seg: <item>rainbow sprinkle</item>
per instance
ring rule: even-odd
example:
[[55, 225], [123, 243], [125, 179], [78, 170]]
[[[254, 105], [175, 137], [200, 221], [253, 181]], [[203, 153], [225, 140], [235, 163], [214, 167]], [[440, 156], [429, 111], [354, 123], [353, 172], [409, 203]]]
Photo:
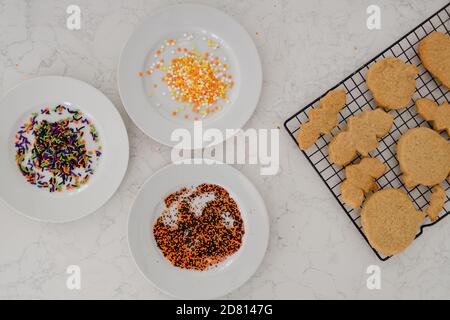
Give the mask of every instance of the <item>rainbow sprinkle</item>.
[[38, 112], [32, 113], [30, 118], [21, 126], [15, 137], [16, 163], [21, 173], [29, 183], [38, 187], [48, 189], [49, 192], [59, 192], [77, 189], [86, 184], [94, 173], [94, 169], [102, 154], [102, 148], [99, 142], [98, 132], [92, 123], [85, 117], [81, 111], [63, 105], [59, 105], [53, 108], [47, 107], [43, 108]]

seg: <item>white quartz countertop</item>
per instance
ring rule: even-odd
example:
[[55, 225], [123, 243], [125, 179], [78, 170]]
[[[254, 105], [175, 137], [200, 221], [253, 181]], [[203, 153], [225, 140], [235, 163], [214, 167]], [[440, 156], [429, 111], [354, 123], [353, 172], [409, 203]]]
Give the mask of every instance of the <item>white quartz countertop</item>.
[[[28, 298], [39, 299], [64, 298], [163, 299], [167, 297], [146, 281], [136, 267], [129, 253], [126, 234], [128, 214], [138, 189], [152, 173], [170, 163], [170, 149], [145, 136], [132, 122], [125, 112], [120, 100], [116, 83], [116, 71], [120, 52], [127, 39], [144, 18], [157, 8], [185, 1], [103, 0], [94, 1], [78, 0], [82, 15], [82, 30], [72, 32], [66, 28], [66, 9], [73, 1], [36, 1], [0, 0], [0, 95], [25, 79], [43, 75], [65, 75], [88, 82], [106, 94], [120, 111], [128, 129], [131, 149], [128, 172], [119, 190], [103, 208], [88, 217], [72, 223], [57, 225], [34, 222], [16, 213], [0, 201], [0, 299]], [[275, 176], [260, 176], [258, 165], [238, 166], [258, 188], [266, 202], [270, 217], [271, 229], [269, 248], [261, 267], [248, 282], [224, 298], [242, 299], [363, 298], [450, 298], [450, 220], [445, 220], [426, 231], [406, 252], [385, 262], [379, 261], [318, 176], [283, 129], [280, 136], [280, 172]], [[285, 119], [331, 87], [445, 5], [446, 0], [421, 1], [356, 0], [328, 1], [267, 0], [230, 1], [226, 0], [194, 1], [222, 9], [243, 25], [256, 43], [262, 60], [264, 75], [263, 91], [258, 108], [245, 128], [281, 128]], [[382, 30], [366, 29], [366, 7], [375, 3], [381, 8]], [[68, 290], [66, 268], [70, 265], [80, 265], [82, 272], [82, 290]], [[368, 265], [378, 265], [381, 269], [381, 290], [369, 290], [366, 285]]]

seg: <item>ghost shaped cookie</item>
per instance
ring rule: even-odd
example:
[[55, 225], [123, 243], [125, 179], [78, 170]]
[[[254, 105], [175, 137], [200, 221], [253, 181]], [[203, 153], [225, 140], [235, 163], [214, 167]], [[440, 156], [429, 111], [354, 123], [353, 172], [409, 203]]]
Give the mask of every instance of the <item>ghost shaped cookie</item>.
[[424, 67], [435, 77], [440, 81], [448, 88], [450, 88], [450, 35], [435, 31], [424, 38], [419, 42], [418, 49], [418, 54]]

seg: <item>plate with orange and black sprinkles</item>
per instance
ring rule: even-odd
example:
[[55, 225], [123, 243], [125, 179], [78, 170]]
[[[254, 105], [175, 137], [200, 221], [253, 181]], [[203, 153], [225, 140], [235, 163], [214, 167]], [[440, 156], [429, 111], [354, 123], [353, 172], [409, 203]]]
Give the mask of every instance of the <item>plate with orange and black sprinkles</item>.
[[236, 289], [248, 280], [258, 268], [265, 254], [269, 236], [269, 225], [267, 211], [262, 198], [254, 186], [242, 173], [230, 166], [223, 164], [173, 164], [158, 171], [142, 187], [134, 203], [130, 214], [128, 228], [128, 238], [131, 253], [138, 267], [146, 278], [155, 286], [168, 295], [179, 298], [192, 299], [209, 299], [223, 296]]
[[0, 102], [0, 173], [2, 177], [0, 185], [0, 197], [16, 210], [35, 220], [50, 222], [68, 222], [82, 217], [94, 211], [104, 204], [117, 189], [126, 171], [128, 160], [128, 139], [125, 127], [119, 114], [113, 105], [104, 95], [94, 88], [80, 81], [65, 77], [50, 76], [36, 78], [26, 81], [9, 91]]

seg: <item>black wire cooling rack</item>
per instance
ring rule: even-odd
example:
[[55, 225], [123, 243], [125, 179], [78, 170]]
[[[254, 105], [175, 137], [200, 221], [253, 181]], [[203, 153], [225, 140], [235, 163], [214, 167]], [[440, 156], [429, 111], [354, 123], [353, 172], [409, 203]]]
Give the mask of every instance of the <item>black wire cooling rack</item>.
[[[365, 75], [370, 66], [379, 60], [389, 56], [394, 56], [420, 67], [416, 85], [416, 91], [413, 100], [426, 97], [441, 103], [446, 100], [450, 101], [450, 93], [448, 89], [436, 81], [422, 66], [416, 50], [419, 41], [431, 32], [436, 30], [449, 34], [450, 24], [450, 2], [448, 4], [385, 50], [335, 86], [329, 90], [341, 88], [347, 92], [347, 104], [341, 111], [339, 115], [339, 125], [330, 134], [320, 137], [314, 146], [303, 152], [306, 157], [333, 194], [354, 225], [370, 246], [369, 242], [362, 229], [360, 218], [360, 210], [354, 210], [343, 203], [340, 192], [340, 184], [345, 178], [344, 168], [329, 163], [327, 145], [336, 134], [345, 127], [348, 118], [365, 110], [376, 109], [376, 104], [371, 93], [368, 89], [365, 82]], [[396, 143], [402, 134], [410, 128], [430, 125], [416, 113], [413, 101], [411, 101], [407, 108], [391, 111], [395, 118], [393, 126], [389, 134], [381, 139], [378, 149], [370, 153], [370, 156], [380, 158], [387, 166], [387, 173], [377, 180], [380, 188], [397, 188], [402, 189], [408, 193], [418, 209], [423, 210], [429, 203], [431, 189], [423, 186], [419, 186], [410, 190], [406, 189], [402, 182], [399, 164], [396, 158]], [[325, 93], [285, 121], [284, 125], [295, 143], [300, 125], [308, 120], [309, 110], [317, 106], [319, 101], [326, 93]], [[433, 225], [440, 221], [450, 213], [450, 202], [447, 197], [444, 209], [438, 220], [433, 223], [427, 219], [421, 227], [417, 237], [421, 235], [425, 228]], [[372, 249], [379, 259], [385, 261], [391, 257], [381, 255], [373, 247]], [[442, 186], [447, 192], [450, 188], [450, 184], [446, 180]], [[447, 135], [443, 132], [442, 136], [449, 140]], [[360, 158], [355, 159], [354, 163], [359, 162]]]

